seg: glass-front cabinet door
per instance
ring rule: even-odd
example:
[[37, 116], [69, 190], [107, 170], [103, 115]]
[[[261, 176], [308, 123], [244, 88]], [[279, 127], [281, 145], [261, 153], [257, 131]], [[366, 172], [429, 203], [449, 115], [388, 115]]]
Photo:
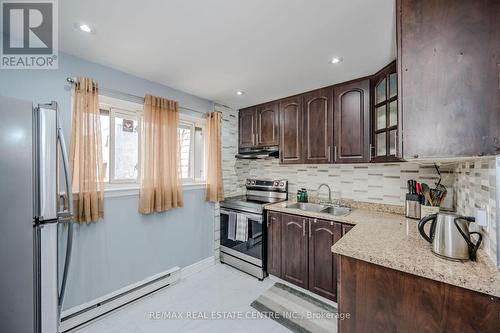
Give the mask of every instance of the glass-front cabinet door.
[[397, 142], [398, 140], [398, 88], [396, 68], [396, 64], [394, 61], [375, 75], [371, 81], [372, 99], [372, 137], [370, 149], [371, 162], [381, 162], [398, 160]]

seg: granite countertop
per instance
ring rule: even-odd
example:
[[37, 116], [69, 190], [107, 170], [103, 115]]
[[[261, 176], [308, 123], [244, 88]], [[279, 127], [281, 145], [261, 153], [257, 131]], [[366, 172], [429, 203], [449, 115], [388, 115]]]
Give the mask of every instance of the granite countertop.
[[431, 252], [429, 243], [420, 236], [417, 226], [418, 221], [406, 218], [402, 215], [380, 212], [364, 208], [355, 208], [348, 216], [333, 216], [329, 214], [308, 212], [297, 209], [285, 208], [291, 202], [283, 202], [265, 206], [269, 210], [329, 220], [357, 225], [332, 246], [332, 252], [415, 275], [446, 283], [475, 291], [500, 297], [500, 272], [482, 251], [478, 251], [478, 262], [454, 262], [438, 257]]

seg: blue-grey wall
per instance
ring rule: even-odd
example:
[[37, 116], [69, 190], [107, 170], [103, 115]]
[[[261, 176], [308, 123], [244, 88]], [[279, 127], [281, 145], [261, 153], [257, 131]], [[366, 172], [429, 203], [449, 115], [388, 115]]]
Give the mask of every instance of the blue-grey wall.
[[[137, 212], [138, 196], [105, 198], [105, 218], [97, 223], [76, 226], [74, 252], [69, 278], [65, 309], [84, 303], [155, 274], [176, 266], [184, 267], [213, 255], [213, 233], [214, 211], [213, 204], [204, 202], [204, 190], [184, 190], [185, 207], [173, 210], [169, 212], [144, 216]], [[97, 80], [100, 86], [140, 96], [151, 94], [177, 100], [181, 105], [202, 111], [209, 111], [213, 109], [213, 102], [97, 64], [64, 54], [60, 54], [59, 70], [0, 70], [0, 95], [30, 100], [35, 104], [49, 102], [53, 99], [59, 103], [64, 131], [69, 142], [71, 123], [71, 90], [66, 81], [67, 77], [89, 76]]]

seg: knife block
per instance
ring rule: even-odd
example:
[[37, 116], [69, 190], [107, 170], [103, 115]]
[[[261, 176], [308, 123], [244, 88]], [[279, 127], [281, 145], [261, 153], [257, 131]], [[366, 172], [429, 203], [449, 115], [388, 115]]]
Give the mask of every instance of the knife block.
[[419, 195], [415, 194], [408, 194], [406, 195], [405, 208], [405, 216], [408, 218], [416, 219], [420, 219], [421, 217], [421, 208], [420, 199]]

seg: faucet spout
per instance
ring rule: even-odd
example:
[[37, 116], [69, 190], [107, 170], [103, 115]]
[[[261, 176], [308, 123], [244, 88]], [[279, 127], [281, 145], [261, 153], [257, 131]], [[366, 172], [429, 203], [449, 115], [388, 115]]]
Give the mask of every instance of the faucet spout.
[[321, 183], [323, 184], [320, 184], [317, 190], [317, 196], [319, 196], [319, 192], [322, 187], [325, 186], [328, 190], [328, 203], [331, 203], [331, 189], [329, 185], [325, 183]]

